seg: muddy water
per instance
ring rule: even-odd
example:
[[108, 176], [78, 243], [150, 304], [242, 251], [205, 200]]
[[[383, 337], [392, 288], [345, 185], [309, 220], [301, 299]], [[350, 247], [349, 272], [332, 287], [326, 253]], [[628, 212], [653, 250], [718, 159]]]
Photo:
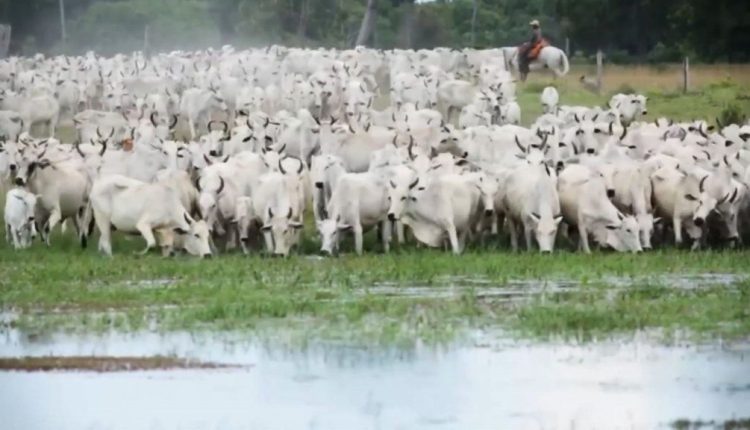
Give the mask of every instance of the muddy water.
[[409, 351], [360, 349], [337, 345], [318, 345], [302, 351], [265, 346], [236, 335], [194, 335], [178, 333], [165, 336], [149, 333], [111, 334], [101, 337], [71, 337], [59, 335], [30, 338], [12, 329], [0, 335], [0, 356], [91, 355], [103, 356], [166, 355], [246, 366], [240, 369], [155, 371], [122, 373], [64, 372], [38, 373], [0, 372], [0, 413], [2, 429], [313, 429], [348, 429], [653, 428], [680, 419], [719, 421], [750, 416], [750, 346], [664, 347], [640, 340], [579, 345], [520, 342], [479, 334], [469, 344], [438, 350], [421, 346]]

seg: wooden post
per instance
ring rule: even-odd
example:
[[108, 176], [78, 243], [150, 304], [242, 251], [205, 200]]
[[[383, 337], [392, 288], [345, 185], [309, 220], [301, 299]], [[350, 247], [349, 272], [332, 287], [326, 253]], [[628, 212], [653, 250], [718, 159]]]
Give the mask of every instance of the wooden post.
[[0, 58], [5, 58], [8, 54], [11, 35], [11, 31], [12, 29], [10, 25], [0, 24]]
[[143, 52], [145, 57], [148, 58], [150, 57], [150, 25], [146, 24], [144, 28], [144, 45]]
[[689, 84], [689, 58], [685, 56], [683, 63], [683, 93], [687, 93], [689, 90], [690, 85]]
[[602, 91], [602, 86], [603, 64], [603, 54], [601, 50], [597, 50], [596, 57], [596, 85], [597, 91], [600, 95]]
[[567, 57], [570, 58], [570, 41], [568, 37], [566, 37], [565, 40], [565, 52]]

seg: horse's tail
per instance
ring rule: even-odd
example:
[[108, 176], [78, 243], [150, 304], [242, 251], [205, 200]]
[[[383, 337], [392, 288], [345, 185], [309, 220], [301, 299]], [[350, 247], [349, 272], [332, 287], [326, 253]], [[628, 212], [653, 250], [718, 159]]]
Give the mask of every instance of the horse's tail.
[[566, 75], [569, 71], [569, 62], [566, 54], [561, 49], [560, 54], [559, 65], [562, 70], [561, 71], [561, 75]]

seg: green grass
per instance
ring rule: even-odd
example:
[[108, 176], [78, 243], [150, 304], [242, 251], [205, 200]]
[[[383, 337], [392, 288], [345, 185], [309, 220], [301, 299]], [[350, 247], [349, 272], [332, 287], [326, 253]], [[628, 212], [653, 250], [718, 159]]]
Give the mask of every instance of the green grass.
[[566, 105], [600, 106], [606, 107], [611, 95], [622, 91], [633, 90], [648, 96], [648, 106], [649, 114], [646, 120], [653, 119], [664, 116], [676, 120], [685, 120], [704, 119], [712, 123], [729, 104], [736, 104], [745, 115], [750, 115], [750, 86], [746, 84], [724, 79], [701, 87], [684, 94], [677, 88], [671, 89], [655, 88], [647, 86], [638, 86], [624, 85], [604, 91], [603, 95], [598, 95], [585, 89], [576, 80], [577, 76], [570, 75], [566, 78], [557, 80], [544, 76], [532, 76], [529, 82], [517, 84], [518, 101], [522, 109], [523, 124], [531, 124], [542, 112], [539, 98], [543, 88], [548, 85], [556, 86], [560, 95], [560, 103]]
[[[601, 253], [590, 256], [563, 251], [547, 257], [534, 253], [513, 254], [505, 249], [477, 249], [457, 258], [441, 251], [408, 249], [386, 255], [373, 253], [360, 257], [349, 255], [327, 260], [301, 256], [279, 259], [231, 254], [212, 260], [133, 255], [141, 246], [140, 240], [117, 240], [114, 259], [101, 256], [92, 249], [80, 251], [70, 238], [56, 237], [50, 250], [38, 245], [17, 253], [4, 246], [0, 252], [0, 307], [19, 311], [22, 317], [14, 323], [30, 332], [57, 330], [92, 331], [112, 329], [131, 330], [153, 327], [163, 330], [189, 329], [247, 330], [273, 338], [284, 336], [301, 341], [316, 338], [387, 344], [410, 344], [417, 340], [440, 342], [457, 339], [469, 328], [492, 327], [541, 338], [556, 336], [584, 339], [602, 335], [627, 334], [639, 329], [664, 329], [666, 337], [680, 329], [702, 335], [741, 339], [750, 336], [750, 296], [747, 284], [682, 291], [660, 287], [662, 274], [736, 273], [750, 275], [746, 252], [689, 252], [669, 250], [640, 255]], [[538, 280], [540, 284], [556, 280], [570, 280], [582, 285], [578, 290], [509, 303], [482, 297], [481, 289], [486, 286], [505, 288], [517, 280]], [[393, 296], [370, 291], [371, 287], [383, 284], [394, 285], [396, 289], [417, 285], [430, 289], [465, 286], [451, 297]], [[609, 277], [632, 279], [635, 287], [615, 291], [607, 285]]]

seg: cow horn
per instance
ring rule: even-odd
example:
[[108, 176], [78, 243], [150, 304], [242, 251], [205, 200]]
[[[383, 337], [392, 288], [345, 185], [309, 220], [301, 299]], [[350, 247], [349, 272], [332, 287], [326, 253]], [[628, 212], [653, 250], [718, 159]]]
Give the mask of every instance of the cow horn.
[[717, 126], [719, 129], [723, 129], [724, 128], [721, 122], [720, 118], [716, 117], [716, 122]]
[[156, 116], [156, 112], [152, 112], [150, 116], [150, 120], [153, 126], [156, 127], [157, 127]]
[[269, 206], [268, 209], [268, 213], [269, 219], [272, 219], [274, 215], [272, 210]]
[[221, 194], [222, 190], [223, 191], [225, 184], [223, 177], [219, 176], [220, 183], [218, 188], [216, 192], [217, 195]]
[[417, 178], [409, 185], [409, 189], [412, 189], [417, 186], [419, 182], [419, 178]]
[[526, 153], [526, 148], [523, 147], [520, 142], [517, 135], [515, 135], [514, 139], [517, 146], [520, 149], [522, 153]]
[[293, 215], [293, 211], [291, 207], [290, 207], [287, 215], [287, 219], [291, 219]]
[[407, 148], [409, 157], [412, 161], [416, 158], [412, 151], [414, 144], [414, 140], [413, 136], [410, 136], [410, 142]]
[[102, 135], [100, 131], [100, 127], [98, 125], [96, 129], [97, 136], [101, 139], [102, 137]]
[[395, 135], [394, 136], [394, 137], [392, 141], [393, 146], [397, 148], [398, 148], [397, 141], [397, 137], [399, 136]]
[[203, 155], [204, 161], [208, 164], [206, 165], [210, 165], [214, 163], [207, 157], [205, 153]]
[[703, 192], [704, 190], [704, 184], [706, 180], [707, 180], [709, 176], [707, 175], [701, 179], [699, 183], [699, 188], [700, 192]]
[[609, 124], [608, 131], [610, 135], [613, 135], [613, 127], [614, 123], [612, 120]]
[[209, 132], [212, 132], [212, 124], [216, 122], [218, 122], [214, 120], [210, 120], [207, 125], [207, 128]]
[[82, 158], [85, 158], [85, 155], [80, 148], [80, 142], [75, 142], [73, 146], [74, 146], [75, 149], [79, 154]]
[[619, 138], [620, 141], [624, 140], [628, 132], [628, 127], [627, 125], [623, 125], [623, 131]]
[[269, 125], [270, 121], [270, 118], [266, 117], [266, 120], [263, 126], [265, 128]]
[[229, 129], [229, 126], [227, 122], [222, 120], [222, 121], [219, 122], [223, 125], [224, 129], [225, 134]]
[[705, 138], [708, 138], [708, 136], [704, 130], [703, 131], [703, 126], [702, 124], [698, 127], [698, 131], [701, 136]]
[[106, 140], [102, 142], [102, 148], [100, 152], [99, 151], [99, 156], [103, 156], [107, 149], [107, 144]]
[[280, 154], [285, 151], [286, 145], [285, 143], [284, 145], [283, 145], [279, 148], [277, 152]]
[[278, 165], [279, 169], [282, 174], [286, 175], [287, 172], [284, 170], [282, 161], [284, 160], [280, 159], [279, 158]]
[[299, 161], [299, 167], [297, 173], [298, 175], [301, 174], [304, 168], [304, 165], [302, 161], [301, 160], [297, 160]]
[[184, 214], [184, 218], [188, 225], [192, 225], [192, 220], [188, 215], [186, 211]]
[[578, 113], [574, 113], [574, 118], [577, 123], [580, 123], [580, 119], [577, 114]]
[[253, 131], [254, 131], [254, 129], [248, 117], [246, 120], [246, 124], [249, 129]]
[[176, 126], [178, 121], [178, 117], [176, 114], [172, 114], [171, 121], [169, 127], [171, 129], [172, 129]]

